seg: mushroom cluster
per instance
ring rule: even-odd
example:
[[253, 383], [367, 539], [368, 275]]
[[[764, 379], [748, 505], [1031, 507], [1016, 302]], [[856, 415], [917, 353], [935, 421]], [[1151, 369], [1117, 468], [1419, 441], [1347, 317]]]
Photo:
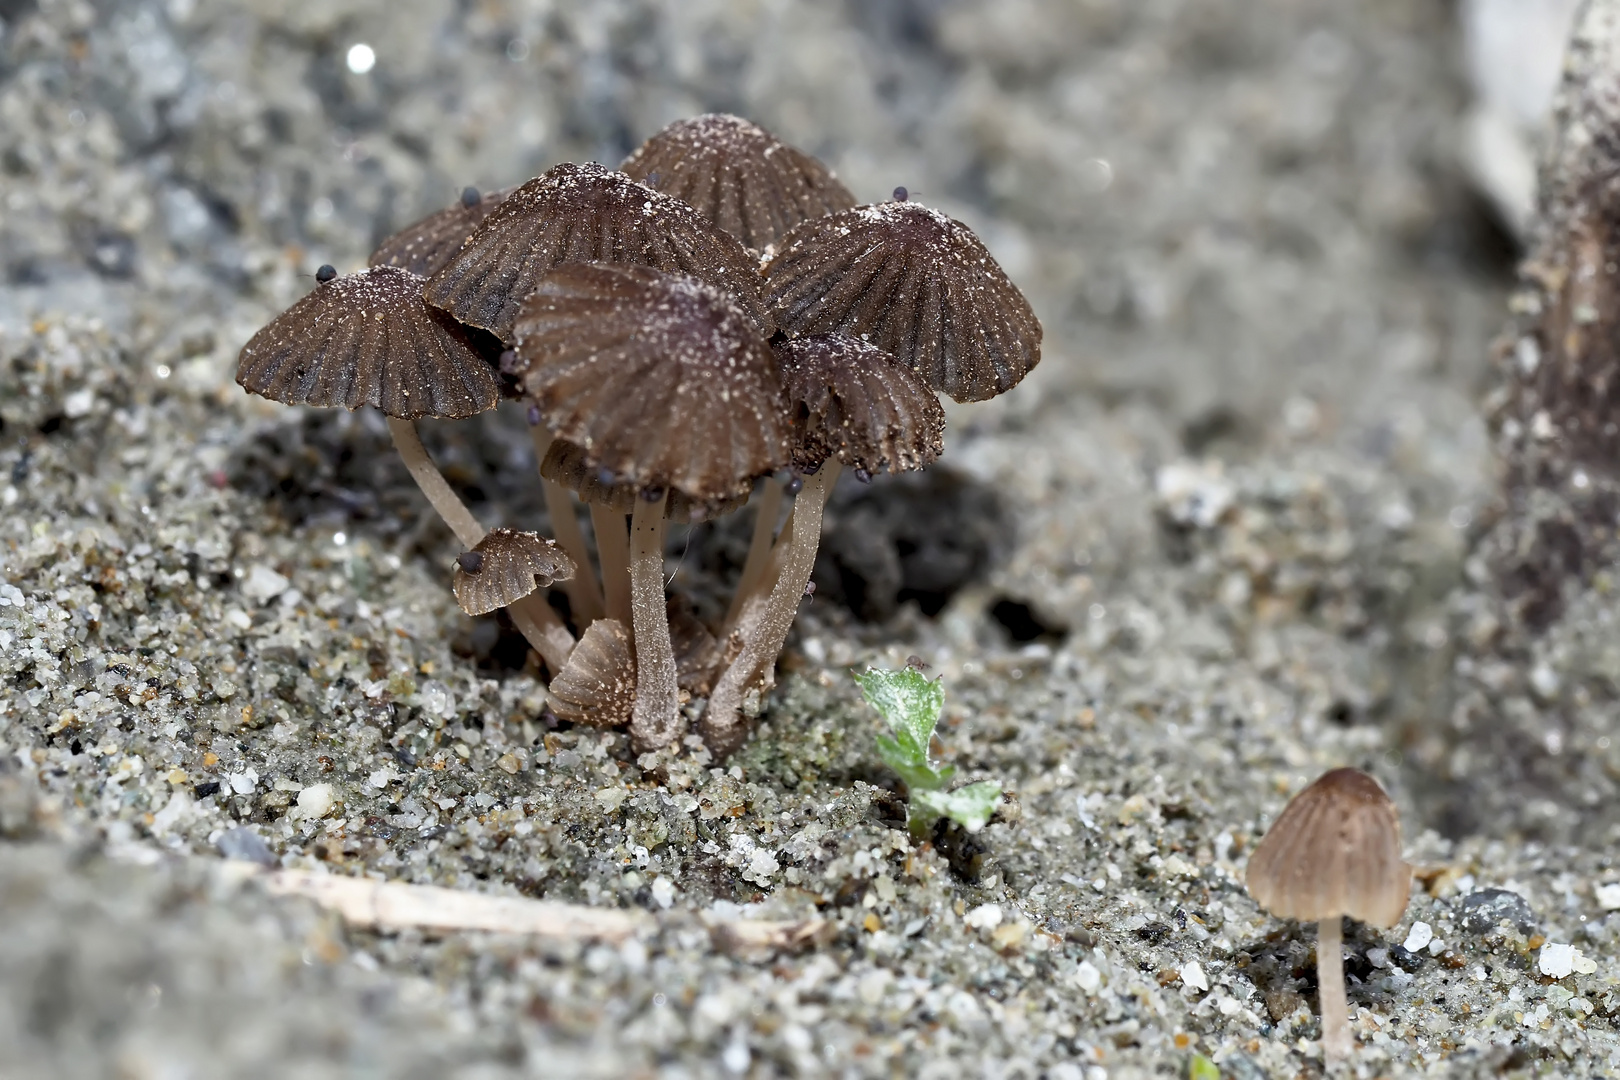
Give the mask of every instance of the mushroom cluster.
[[[736, 116], [708, 115], [676, 123], [651, 138], [614, 171], [597, 164], [562, 163], [523, 185], [485, 195], [469, 187], [457, 203], [383, 241], [366, 270], [344, 277], [322, 266], [314, 290], [257, 334], [242, 350], [237, 381], [247, 390], [286, 404], [380, 408], [413, 478], [465, 549], [451, 570], [454, 593], [469, 615], [505, 607], [549, 669], [551, 709], [569, 721], [628, 729], [638, 749], [657, 749], [682, 737], [690, 715], [715, 754], [731, 752], [747, 737], [747, 699], [770, 687], [774, 666], [810, 581], [826, 502], [844, 468], [864, 483], [878, 473], [922, 469], [943, 451], [944, 413], [936, 393], [974, 402], [1008, 391], [1038, 362], [1042, 329], [1028, 303], [968, 227], [895, 191], [894, 200], [862, 206], [822, 163]], [[505, 528], [485, 531], [446, 484], [418, 439], [413, 421], [424, 416], [461, 419], [495, 407], [504, 393], [524, 401], [555, 539]], [[755, 502], [754, 537], [729, 607], [719, 625], [706, 625], [665, 588], [664, 541], [667, 521], [707, 521]], [[567, 595], [567, 622], [542, 594], [555, 585]], [[575, 499], [588, 507], [595, 557], [576, 516]]]

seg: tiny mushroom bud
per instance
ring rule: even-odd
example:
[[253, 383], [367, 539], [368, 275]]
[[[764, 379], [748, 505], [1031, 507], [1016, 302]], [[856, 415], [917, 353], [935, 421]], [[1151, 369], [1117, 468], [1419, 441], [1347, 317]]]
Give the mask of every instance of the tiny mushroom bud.
[[906, 202], [909, 197], [908, 189], [904, 186], [898, 186], [893, 189], [892, 195], [893, 201], [900, 202]]
[[1318, 921], [1318, 974], [1324, 1058], [1331, 1062], [1348, 1057], [1353, 1045], [1342, 969], [1341, 922], [1345, 916], [1386, 928], [1400, 921], [1409, 900], [1412, 868], [1402, 858], [1398, 810], [1374, 778], [1356, 769], [1343, 768], [1328, 772], [1293, 798], [1256, 848], [1247, 865], [1247, 887], [1258, 903], [1277, 917]]
[[335, 267], [330, 264], [324, 264], [316, 270], [315, 277], [317, 282], [323, 284], [329, 282], [338, 276]]
[[469, 185], [463, 189], [460, 199], [462, 207], [469, 209], [478, 205], [481, 201], [481, 195], [478, 188]]
[[475, 548], [458, 556], [453, 583], [454, 592], [463, 610], [470, 615], [481, 615], [512, 604], [555, 581], [571, 577], [574, 572], [573, 562], [555, 543], [535, 533], [495, 528], [488, 531]]

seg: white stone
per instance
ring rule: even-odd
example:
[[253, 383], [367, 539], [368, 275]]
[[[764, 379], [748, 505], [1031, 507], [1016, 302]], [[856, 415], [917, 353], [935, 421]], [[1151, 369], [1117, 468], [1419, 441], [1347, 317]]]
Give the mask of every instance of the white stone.
[[964, 915], [964, 923], [971, 928], [991, 930], [998, 926], [1002, 920], [1002, 910], [997, 904], [984, 904], [973, 909]]
[[290, 580], [265, 564], [255, 564], [241, 584], [242, 594], [261, 603], [266, 603], [286, 590], [290, 584]]
[[1402, 946], [1409, 952], [1415, 953], [1426, 948], [1434, 938], [1433, 928], [1424, 921], [1416, 921], [1412, 926]]
[[1611, 911], [1620, 910], [1620, 882], [1599, 885], [1594, 888], [1594, 896], [1599, 907], [1605, 911]]
[[232, 791], [240, 795], [251, 795], [256, 788], [258, 777], [256, 770], [251, 768], [228, 777], [228, 782]]
[[298, 797], [298, 806], [305, 816], [311, 818], [322, 818], [332, 811], [336, 802], [336, 794], [332, 784], [321, 783], [308, 786], [301, 791]]
[[1570, 944], [1548, 942], [1540, 949], [1538, 959], [1538, 969], [1542, 974], [1555, 979], [1565, 978], [1575, 971], [1575, 964], [1578, 951]]
[[1183, 985], [1189, 989], [1201, 992], [1207, 992], [1210, 988], [1205, 972], [1197, 961], [1193, 961], [1181, 966], [1180, 975]]
[[93, 407], [95, 399], [94, 393], [89, 387], [67, 395], [63, 400], [63, 412], [69, 418], [74, 419], [81, 418], [89, 414]]
[[1082, 960], [1077, 967], [1074, 978], [1079, 987], [1089, 994], [1095, 993], [1101, 985], [1101, 972], [1089, 961]]
[[654, 900], [661, 908], [666, 910], [672, 906], [676, 889], [668, 877], [659, 877], [654, 880], [651, 886], [651, 893]]

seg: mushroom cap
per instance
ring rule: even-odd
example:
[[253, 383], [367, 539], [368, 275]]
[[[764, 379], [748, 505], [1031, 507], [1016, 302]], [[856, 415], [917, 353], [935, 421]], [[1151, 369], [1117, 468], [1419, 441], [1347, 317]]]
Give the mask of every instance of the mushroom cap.
[[511, 345], [512, 325], [521, 304], [548, 270], [562, 263], [599, 262], [648, 267], [689, 275], [731, 293], [737, 305], [768, 335], [774, 328], [763, 300], [756, 264], [738, 240], [716, 228], [683, 201], [650, 189], [596, 163], [563, 163], [518, 188], [489, 213], [456, 254], [428, 280], [426, 301], [465, 324], [489, 331]]
[[426, 416], [460, 419], [494, 408], [500, 398], [498, 373], [475, 351], [462, 327], [422, 303], [423, 278], [397, 267], [379, 266], [322, 283], [254, 335], [241, 351], [236, 381], [248, 391], [285, 404], [355, 409], [369, 404], [396, 418], [414, 419]]
[[[563, 439], [554, 438], [540, 466], [541, 477], [573, 490], [582, 502], [626, 514], [632, 512], [639, 493], [636, 485], [613, 478], [604, 480], [602, 466], [593, 461], [583, 449]], [[706, 520], [733, 512], [745, 505], [749, 497], [747, 493], [721, 500], [696, 501], [677, 489], [672, 489], [665, 504], [665, 518], [680, 523]]]
[[648, 268], [597, 264], [565, 264], [541, 277], [512, 327], [517, 341], [511, 370], [557, 437], [582, 447], [590, 461], [636, 489], [667, 488], [704, 503], [746, 495], [752, 480], [782, 467], [790, 460], [790, 426], [786, 400], [770, 347], [751, 320], [720, 290], [693, 278], [671, 276]]
[[1317, 921], [1346, 915], [1375, 926], [1389, 927], [1400, 921], [1408, 902], [1412, 869], [1403, 859], [1397, 809], [1375, 779], [1359, 770], [1343, 768], [1326, 773], [1291, 800], [1252, 854], [1247, 867], [1247, 887], [1258, 903], [1277, 917]]
[[717, 226], [754, 250], [766, 248], [799, 222], [855, 206], [855, 198], [825, 165], [747, 120], [729, 114], [708, 114], [675, 122], [647, 140], [622, 163], [621, 170], [636, 181], [685, 201]]
[[631, 718], [635, 693], [635, 665], [629, 633], [621, 622], [613, 619], [596, 619], [587, 627], [565, 663], [549, 683], [550, 707], [559, 719], [606, 728], [625, 726]]
[[454, 256], [487, 215], [516, 189], [507, 188], [481, 194], [478, 201], [469, 206], [463, 201], [428, 216], [387, 237], [369, 257], [368, 264], [396, 266], [426, 278], [432, 276]]
[[911, 471], [929, 464], [943, 452], [944, 411], [935, 395], [918, 374], [898, 363], [891, 355], [861, 339], [840, 335], [794, 338], [774, 346], [794, 417], [795, 465], [812, 470], [831, 457], [867, 473]]
[[[453, 572], [453, 591], [462, 609], [469, 615], [478, 616], [505, 607], [554, 581], [571, 579], [577, 569], [570, 557], [552, 541], [536, 533], [497, 527], [489, 531], [470, 553], [464, 553]], [[477, 569], [468, 569], [468, 563], [473, 563]]]
[[864, 337], [922, 375], [930, 386], [964, 402], [991, 398], [1014, 387], [1039, 361], [1042, 327], [1027, 301], [968, 226], [924, 205], [907, 201], [868, 205], [804, 222], [788, 233], [763, 265], [769, 304], [779, 327], [793, 337], [839, 333]]

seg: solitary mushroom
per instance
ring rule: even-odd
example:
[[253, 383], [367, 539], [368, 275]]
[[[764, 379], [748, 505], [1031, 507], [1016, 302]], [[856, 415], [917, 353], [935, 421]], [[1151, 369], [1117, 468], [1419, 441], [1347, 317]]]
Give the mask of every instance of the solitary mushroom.
[[576, 571], [572, 561], [554, 542], [534, 533], [498, 527], [488, 531], [474, 547], [458, 556], [453, 574], [453, 590], [462, 609], [469, 615], [482, 615], [513, 604], [554, 581], [570, 577]]
[[[495, 407], [500, 393], [496, 374], [469, 344], [462, 328], [421, 302], [422, 278], [396, 267], [378, 266], [344, 278], [323, 272], [315, 289], [254, 335], [240, 353], [237, 380], [247, 391], [285, 404], [349, 408], [376, 407], [385, 414], [394, 443], [417, 485], [465, 548], [472, 549], [484, 538], [484, 529], [446, 483], [421, 442], [413, 422], [422, 416], [462, 419]], [[511, 606], [512, 619], [552, 670], [558, 670], [573, 644], [571, 635], [547, 604], [527, 598]]]
[[755, 261], [735, 238], [717, 229], [687, 204], [594, 163], [563, 163], [521, 186], [492, 210], [455, 255], [430, 278], [424, 294], [428, 303], [511, 344], [513, 322], [522, 303], [548, 269], [566, 262], [599, 262], [647, 267], [690, 276], [727, 292], [767, 335], [773, 327], [763, 302]]
[[367, 260], [371, 266], [387, 265], [402, 268], [425, 278], [433, 275], [455, 254], [488, 214], [516, 189], [510, 188], [484, 193], [468, 186], [456, 204], [416, 222], [385, 239]]
[[945, 415], [937, 399], [919, 375], [897, 363], [888, 353], [860, 339], [835, 335], [800, 339], [777, 345], [776, 351], [794, 419], [794, 465], [807, 475], [769, 566], [756, 583], [742, 582], [751, 591], [742, 597], [733, 626], [743, 642], [740, 652], [717, 681], [702, 720], [702, 733], [710, 749], [720, 755], [737, 748], [746, 732], [741, 712], [743, 694], [770, 670], [780, 652], [808, 586], [818, 547], [824, 505], [845, 465], [867, 478], [880, 471], [900, 472], [923, 468], [942, 452]]
[[[567, 263], [542, 276], [514, 322], [516, 375], [557, 437], [582, 449], [591, 465], [638, 492], [632, 510], [629, 568], [631, 624], [638, 676], [631, 737], [645, 749], [665, 745], [679, 735], [679, 689], [663, 590], [663, 545], [666, 503], [674, 490], [698, 504], [718, 506], [747, 494], [754, 479], [783, 467], [790, 453], [787, 407], [771, 350], [755, 324], [725, 293], [694, 278], [670, 276], [644, 267]], [[598, 535], [599, 550], [621, 541], [622, 527], [607, 521]], [[616, 616], [604, 553], [604, 583], [609, 617]]]
[[1347, 1058], [1352, 1046], [1341, 954], [1341, 922], [1344, 915], [1380, 927], [1391, 927], [1401, 920], [1409, 899], [1411, 868], [1403, 859], [1398, 812], [1376, 779], [1358, 770], [1343, 767], [1326, 773], [1291, 800], [1252, 854], [1247, 869], [1247, 886], [1257, 902], [1276, 917], [1318, 921], [1317, 963], [1324, 1059], [1331, 1061]]
[[799, 222], [855, 206], [855, 198], [822, 163], [747, 120], [727, 114], [708, 114], [674, 122], [642, 144], [621, 166], [623, 172], [639, 182], [685, 201], [717, 226], [754, 250], [766, 249]]
[[1039, 361], [1042, 329], [1029, 304], [967, 225], [913, 201], [897, 201], [859, 207], [802, 223], [785, 236], [763, 266], [772, 313], [781, 329], [793, 337], [838, 333], [862, 337], [922, 374], [930, 386], [962, 402], [989, 399], [1015, 386]]

